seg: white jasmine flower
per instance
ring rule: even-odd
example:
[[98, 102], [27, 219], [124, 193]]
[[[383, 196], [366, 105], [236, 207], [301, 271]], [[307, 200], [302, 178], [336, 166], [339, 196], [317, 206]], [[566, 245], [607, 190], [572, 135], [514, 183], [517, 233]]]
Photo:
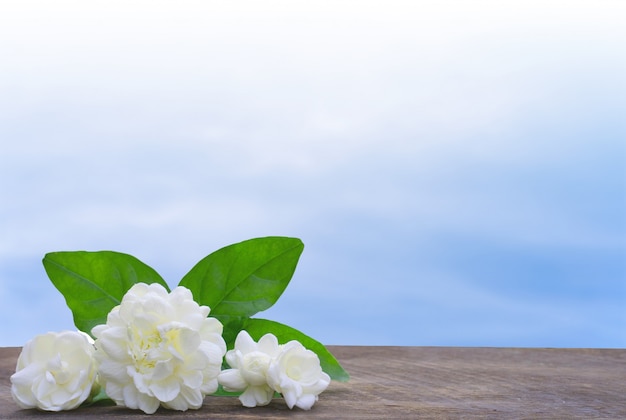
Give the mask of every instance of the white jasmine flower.
[[49, 411], [71, 410], [77, 407], [89, 397], [96, 381], [97, 371], [96, 363], [93, 357], [94, 352], [93, 341], [88, 335], [78, 331], [64, 331], [59, 333], [51, 332], [37, 336], [24, 345], [17, 362], [16, 371], [10, 378], [12, 397], [19, 406], [26, 409], [33, 408]]
[[236, 338], [234, 349], [226, 352], [226, 360], [231, 368], [221, 372], [218, 378], [219, 382], [226, 391], [235, 392], [245, 391], [238, 397], [244, 406], [251, 407], [267, 405], [271, 401], [274, 391], [267, 383], [266, 374], [271, 362], [279, 354], [279, 345], [276, 337], [271, 334], [266, 334], [256, 343], [246, 331], [241, 331]]
[[134, 285], [124, 296], [120, 305], [112, 309], [107, 318], [107, 323], [93, 328], [92, 332], [96, 338], [96, 358], [100, 365], [100, 376], [107, 395], [119, 405], [141, 410], [150, 414], [155, 412], [159, 406], [182, 411], [201, 408], [205, 395], [215, 392], [218, 386], [217, 378], [226, 349], [225, 343], [221, 335], [223, 327], [219, 321], [213, 318], [206, 318], [211, 310], [206, 306], [200, 306], [193, 299], [191, 292], [186, 287], [178, 287], [168, 294], [165, 288], [158, 284], [139, 284]]
[[282, 394], [290, 410], [295, 406], [308, 411], [318, 399], [318, 395], [326, 389], [330, 382], [330, 377], [322, 371], [318, 356], [313, 352], [304, 348], [302, 344], [297, 341], [291, 341], [282, 346], [280, 353], [268, 368], [267, 375], [268, 384], [276, 391]]

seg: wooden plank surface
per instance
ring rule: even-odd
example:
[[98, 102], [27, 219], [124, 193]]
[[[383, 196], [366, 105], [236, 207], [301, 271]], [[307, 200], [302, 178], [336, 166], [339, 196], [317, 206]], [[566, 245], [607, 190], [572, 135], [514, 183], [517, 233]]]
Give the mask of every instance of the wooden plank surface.
[[303, 418], [343, 419], [480, 418], [508, 419], [523, 418], [569, 419], [576, 418], [585, 419], [598, 418], [613, 419], [626, 418], [626, 350], [608, 349], [525, 349], [503, 348], [405, 347], [328, 346], [353, 377], [348, 383], [333, 382], [311, 411], [289, 410], [281, 399], [275, 399], [269, 406], [250, 409], [243, 408], [235, 397], [207, 397], [202, 409], [183, 413], [161, 409], [152, 415], [117, 407], [93, 407], [55, 414], [19, 409], [11, 399], [9, 377], [14, 371], [20, 348], [0, 348], [0, 419], [46, 418], [55, 420], [68, 418], [149, 419], [173, 418], [200, 419]]

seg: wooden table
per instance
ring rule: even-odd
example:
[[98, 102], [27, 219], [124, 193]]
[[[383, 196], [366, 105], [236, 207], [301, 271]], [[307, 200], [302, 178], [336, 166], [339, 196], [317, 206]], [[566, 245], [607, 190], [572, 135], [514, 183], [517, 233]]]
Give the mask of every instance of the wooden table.
[[30, 410], [19, 410], [11, 398], [9, 377], [14, 371], [20, 348], [0, 348], [0, 419], [46, 418], [50, 419], [83, 418], [136, 419], [143, 418], [228, 419], [279, 418], [338, 419], [489, 418], [500, 419], [533, 418], [551, 419], [594, 418], [615, 419], [626, 418], [626, 350], [596, 349], [529, 349], [505, 348], [405, 347], [328, 346], [352, 377], [348, 383], [332, 382], [311, 411], [289, 410], [281, 399], [274, 400], [269, 406], [251, 409], [242, 408], [237, 398], [219, 397], [206, 397], [203, 409], [178, 412], [160, 409], [153, 416], [115, 406], [83, 408], [69, 412], [54, 414]]

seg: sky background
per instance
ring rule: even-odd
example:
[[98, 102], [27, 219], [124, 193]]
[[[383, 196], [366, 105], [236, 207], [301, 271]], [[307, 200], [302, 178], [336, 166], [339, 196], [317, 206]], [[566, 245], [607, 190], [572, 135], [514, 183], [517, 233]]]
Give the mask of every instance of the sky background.
[[288, 324], [327, 344], [564, 347], [626, 347], [626, 3], [622, 1], [318, 1], [125, 2], [3, 1], [0, 5], [0, 346], [19, 346], [39, 333], [73, 328], [71, 313], [45, 274], [41, 261], [46, 252], [72, 250], [112, 250], [132, 254], [157, 270], [172, 288], [199, 259], [224, 246], [254, 237], [279, 235], [301, 237], [306, 247], [291, 283], [275, 307], [258, 315]]

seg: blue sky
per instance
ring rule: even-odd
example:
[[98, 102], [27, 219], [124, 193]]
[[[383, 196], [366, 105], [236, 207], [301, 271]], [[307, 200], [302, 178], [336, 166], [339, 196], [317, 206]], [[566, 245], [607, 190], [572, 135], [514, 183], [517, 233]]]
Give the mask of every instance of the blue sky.
[[306, 247], [290, 286], [275, 307], [261, 315], [293, 326], [328, 344], [602, 347], [626, 347], [626, 6], [620, 1], [538, 2], [291, 2], [100, 2], [22, 2], [0, 4], [0, 197], [0, 345], [21, 345], [35, 334], [72, 327], [71, 313], [44, 273], [41, 260], [47, 251], [109, 249], [133, 254], [159, 271], [172, 287], [201, 258], [220, 247], [252, 237], [278, 235], [301, 237]]

